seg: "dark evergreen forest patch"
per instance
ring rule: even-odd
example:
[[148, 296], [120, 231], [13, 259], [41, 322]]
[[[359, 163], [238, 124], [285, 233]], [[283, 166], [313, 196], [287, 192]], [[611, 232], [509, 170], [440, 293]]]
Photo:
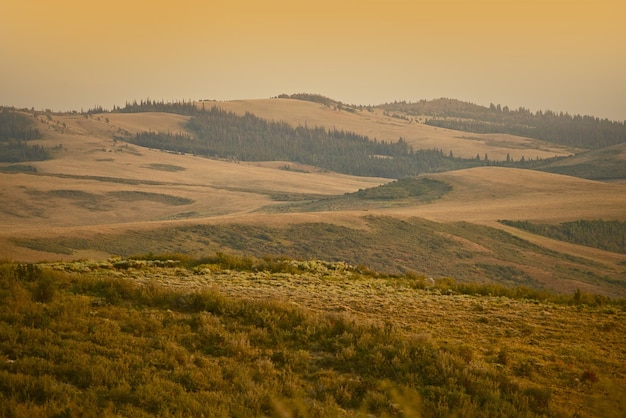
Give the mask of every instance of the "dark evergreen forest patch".
[[468, 166], [468, 161], [446, 157], [440, 150], [414, 150], [401, 138], [396, 142], [378, 141], [350, 132], [322, 128], [294, 127], [286, 123], [265, 121], [249, 113], [242, 116], [213, 107], [212, 109], [192, 117], [186, 127], [194, 135], [176, 134], [160, 132], [142, 132], [127, 140], [131, 143], [146, 147], [184, 153], [246, 161], [287, 161], [320, 167], [333, 171], [351, 175], [399, 178], [416, 175], [425, 172], [444, 171]]
[[28, 144], [27, 141], [41, 138], [41, 134], [36, 127], [32, 117], [24, 113], [11, 108], [3, 107], [0, 110], [0, 162], [17, 163], [31, 161], [42, 161], [51, 158], [51, 151], [40, 145], [36, 145]]
[[49, 159], [51, 155], [50, 151], [41, 145], [32, 145], [22, 141], [11, 140], [4, 143], [0, 142], [0, 162], [16, 163], [20, 162], [37, 161], [41, 161]]
[[536, 167], [537, 170], [595, 180], [602, 181], [607, 181], [621, 179], [626, 179], [626, 143], [582, 153], [560, 160], [539, 162]]
[[[419, 178], [411, 177], [398, 180], [376, 187], [365, 189], [339, 196], [327, 196], [312, 198], [308, 201], [291, 203], [283, 205], [275, 205], [266, 207], [263, 211], [274, 212], [297, 212], [351, 210], [368, 210], [387, 207], [396, 207], [422, 203], [429, 203], [441, 197], [452, 189], [449, 184], [439, 181], [426, 178]], [[300, 200], [305, 200], [304, 194]]]
[[41, 135], [39, 131], [35, 126], [32, 116], [22, 113], [10, 108], [4, 107], [0, 109], [0, 141], [6, 141], [11, 140], [20, 141], [24, 141], [41, 138]]
[[536, 234], [559, 240], [601, 249], [614, 252], [626, 254], [626, 222], [619, 221], [595, 220], [591, 221], [585, 220], [581, 220], [573, 222], [567, 222], [556, 225], [532, 223], [528, 221], [520, 221], [502, 220], [501, 223]]

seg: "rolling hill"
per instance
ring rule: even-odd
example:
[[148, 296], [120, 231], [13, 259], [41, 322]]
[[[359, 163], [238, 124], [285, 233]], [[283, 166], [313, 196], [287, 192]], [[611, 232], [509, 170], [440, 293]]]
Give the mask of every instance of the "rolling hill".
[[622, 182], [626, 180], [626, 143], [611, 146], [578, 154], [569, 158], [536, 167], [538, 170], [603, 181]]
[[206, 106], [215, 105], [226, 110], [242, 114], [249, 112], [266, 119], [287, 122], [294, 126], [321, 126], [329, 129], [338, 128], [380, 140], [395, 141], [399, 138], [405, 139], [408, 144], [418, 149], [442, 149], [446, 155], [451, 151], [457, 157], [472, 158], [478, 154], [482, 157], [486, 154], [492, 159], [505, 160], [507, 155], [516, 160], [522, 158], [547, 158], [571, 155], [573, 151], [565, 147], [523, 137], [506, 134], [478, 134], [463, 132], [436, 127], [389, 115], [383, 109], [373, 108], [369, 110], [348, 111], [314, 102], [281, 98], [266, 100], [240, 100], [228, 102], [208, 102]]
[[[52, 150], [53, 159], [2, 165], [0, 196], [3, 201], [0, 246], [8, 258], [25, 261], [103, 257], [154, 252], [203, 252], [224, 250], [255, 254], [285, 254], [301, 258], [328, 258], [366, 265], [390, 272], [416, 271], [435, 276], [452, 276], [462, 281], [500, 282], [571, 292], [578, 288], [607, 295], [625, 295], [625, 256], [539, 237], [498, 223], [502, 219], [553, 223], [586, 219], [622, 220], [626, 219], [624, 185], [518, 168], [489, 166], [421, 175], [413, 186], [396, 187], [389, 179], [345, 175], [291, 161], [246, 162], [144, 148], [124, 141], [141, 132], [159, 132], [195, 136], [187, 128], [191, 115], [156, 112], [107, 112], [80, 114], [30, 114], [42, 138], [28, 140]], [[350, 131], [391, 143], [401, 137], [416, 147], [454, 148], [455, 153], [521, 156], [539, 152], [541, 156], [567, 155], [569, 151], [556, 145], [504, 134], [479, 135], [447, 130], [394, 117], [377, 108], [348, 109], [321, 103], [285, 98], [277, 99], [195, 103], [196, 109], [216, 106], [239, 115], [251, 114], [292, 125]], [[602, 149], [584, 157], [602, 166]], [[568, 165], [568, 158], [551, 164]], [[27, 169], [10, 171], [15, 165]]]

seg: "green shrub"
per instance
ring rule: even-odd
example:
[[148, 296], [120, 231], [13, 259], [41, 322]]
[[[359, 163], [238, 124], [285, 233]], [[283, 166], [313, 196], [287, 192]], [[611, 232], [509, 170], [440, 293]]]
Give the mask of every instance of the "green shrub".
[[530, 409], [535, 413], [539, 414], [543, 414], [547, 412], [549, 408], [550, 401], [552, 396], [552, 391], [550, 388], [536, 387], [531, 387], [524, 390], [523, 393], [527, 399]]

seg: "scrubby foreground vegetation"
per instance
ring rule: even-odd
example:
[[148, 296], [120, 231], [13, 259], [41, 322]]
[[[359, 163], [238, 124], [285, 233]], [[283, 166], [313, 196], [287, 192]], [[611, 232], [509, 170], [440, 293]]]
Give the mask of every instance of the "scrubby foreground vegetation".
[[175, 255], [91, 262], [0, 265], [0, 403], [2, 416], [420, 416], [624, 416], [626, 372], [623, 341], [626, 330], [624, 302], [580, 293], [565, 296], [487, 285], [458, 285], [451, 279], [432, 280], [413, 273], [385, 275], [343, 263], [218, 255], [197, 260]]

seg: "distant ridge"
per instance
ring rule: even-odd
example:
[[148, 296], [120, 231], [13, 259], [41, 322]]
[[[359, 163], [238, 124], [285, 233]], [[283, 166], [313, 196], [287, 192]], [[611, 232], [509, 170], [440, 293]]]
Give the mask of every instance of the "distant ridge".
[[[316, 93], [296, 93], [294, 94], [281, 94], [273, 98], [300, 100], [316, 103], [339, 110], [352, 112], [377, 109], [384, 111], [389, 116], [405, 120], [448, 129], [481, 134], [507, 134], [525, 137], [575, 148], [588, 150], [597, 149], [626, 142], [626, 121], [613, 121], [588, 115], [572, 115], [564, 111], [540, 110], [533, 112], [523, 106], [513, 110], [505, 105], [491, 103], [489, 107], [455, 99], [445, 98], [430, 100], [421, 100], [416, 102], [396, 101], [375, 106], [348, 104]], [[198, 109], [193, 109], [193, 101], [164, 102], [147, 99], [140, 102], [126, 103], [125, 108], [114, 107], [113, 111], [119, 112], [148, 111], [164, 111], [189, 115], [195, 114]], [[87, 113], [101, 113], [107, 111], [98, 105]]]
[[534, 113], [523, 107], [513, 110], [506, 106], [492, 104], [487, 107], [452, 99], [443, 98], [429, 101], [423, 100], [419, 102], [396, 102], [377, 106], [397, 117], [422, 117], [423, 123], [433, 126], [476, 133], [503, 133], [527, 137], [573, 147], [588, 149], [597, 149], [626, 142], [626, 124], [622, 122], [612, 121], [591, 116], [571, 115], [567, 113], [541, 110]]
[[512, 109], [505, 105], [493, 104], [488, 107], [455, 99], [443, 98], [415, 102], [397, 101], [374, 106], [347, 105], [339, 101], [318, 94], [306, 93], [298, 93], [290, 95], [282, 94], [276, 97], [308, 101], [344, 110], [367, 109], [377, 108], [394, 117], [407, 120], [415, 120], [433, 126], [462, 131], [484, 134], [495, 133], [516, 135], [584, 149], [597, 149], [626, 142], [626, 125], [624, 121], [612, 121], [606, 118], [602, 119], [589, 115], [571, 115], [564, 111], [539, 110], [534, 113], [523, 107]]
[[278, 95], [277, 98], [293, 99], [313, 102], [316, 103], [320, 103], [329, 106], [334, 105], [332, 106], [343, 105], [343, 103], [339, 101], [332, 99], [322, 95], [317, 94], [305, 93], [290, 94], [292, 95], [282, 94]]

